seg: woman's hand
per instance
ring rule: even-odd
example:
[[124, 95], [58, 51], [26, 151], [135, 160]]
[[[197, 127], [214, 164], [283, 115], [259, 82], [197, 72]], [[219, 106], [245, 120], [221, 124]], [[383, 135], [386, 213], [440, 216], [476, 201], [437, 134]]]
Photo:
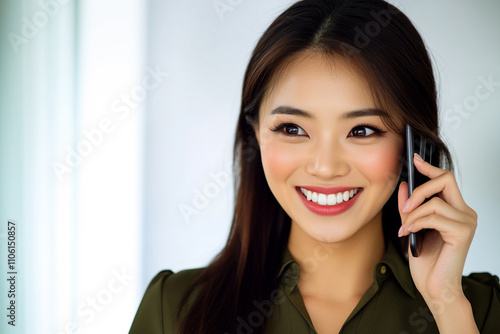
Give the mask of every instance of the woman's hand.
[[[399, 211], [403, 222], [398, 236], [407, 236], [411, 232], [417, 232], [423, 229], [429, 229], [425, 235], [419, 257], [413, 257], [409, 250], [409, 259], [411, 274], [417, 288], [421, 293], [434, 316], [442, 333], [443, 326], [451, 329], [438, 321], [444, 317], [446, 323], [454, 320], [456, 324], [460, 323], [461, 314], [452, 314], [458, 312], [457, 307], [468, 307], [470, 312], [470, 304], [464, 296], [461, 283], [462, 275], [466, 257], [474, 235], [477, 224], [477, 214], [464, 202], [454, 176], [452, 173], [431, 165], [421, 159], [416, 153], [413, 161], [417, 170], [431, 179], [415, 189], [408, 199], [408, 185], [404, 182], [400, 185], [398, 197]], [[431, 197], [436, 195], [426, 203], [422, 204], [426, 198]]]

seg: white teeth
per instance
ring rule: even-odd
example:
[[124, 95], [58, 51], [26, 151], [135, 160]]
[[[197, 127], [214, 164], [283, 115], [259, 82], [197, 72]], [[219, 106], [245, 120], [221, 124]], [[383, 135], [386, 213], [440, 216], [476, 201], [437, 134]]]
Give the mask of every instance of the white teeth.
[[343, 199], [344, 201], [348, 201], [350, 199], [349, 195], [349, 191], [345, 191], [343, 194]]
[[343, 195], [342, 193], [338, 193], [336, 196], [337, 198], [337, 202], [338, 204], [343, 202]]
[[353, 189], [335, 194], [328, 194], [328, 195], [320, 193], [313, 192], [304, 188], [300, 188], [302, 194], [306, 197], [308, 201], [311, 201], [320, 205], [333, 205], [348, 201], [354, 196], [358, 193], [358, 189]]
[[327, 196], [324, 194], [318, 194], [318, 204], [322, 205], [326, 205], [327, 203]]
[[335, 205], [336, 203], [336, 195], [334, 194], [329, 194], [327, 197], [327, 205]]

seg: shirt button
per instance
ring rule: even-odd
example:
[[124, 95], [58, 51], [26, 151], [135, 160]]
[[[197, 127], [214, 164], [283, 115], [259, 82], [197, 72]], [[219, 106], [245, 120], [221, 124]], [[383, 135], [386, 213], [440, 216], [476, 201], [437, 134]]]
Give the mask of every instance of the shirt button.
[[387, 271], [387, 269], [385, 265], [382, 265], [380, 268], [380, 273], [383, 275], [385, 275]]

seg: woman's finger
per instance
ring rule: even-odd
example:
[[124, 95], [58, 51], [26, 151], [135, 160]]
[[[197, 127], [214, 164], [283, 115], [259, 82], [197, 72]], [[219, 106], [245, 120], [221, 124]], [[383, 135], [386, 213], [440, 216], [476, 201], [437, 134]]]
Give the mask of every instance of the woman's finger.
[[[406, 215], [405, 220], [403, 223], [408, 226], [414, 223], [416, 219], [434, 214], [442, 216], [452, 220], [459, 221], [464, 218], [464, 212], [460, 211], [453, 207], [449, 205], [442, 199], [438, 197], [435, 197], [427, 202], [419, 206], [415, 209]], [[466, 220], [469, 221], [469, 219]]]
[[458, 209], [461, 211], [469, 211], [469, 208], [462, 197], [454, 176], [451, 172], [443, 170], [437, 167], [433, 166], [422, 160], [420, 160], [417, 154], [414, 159], [415, 161], [415, 166], [421, 174], [428, 176], [430, 180], [421, 185], [414, 190], [410, 199], [406, 203], [403, 212], [408, 213], [424, 202], [426, 198], [429, 198], [436, 194], [443, 198], [445, 202]]
[[402, 222], [404, 222], [407, 215], [407, 213], [403, 212], [403, 209], [408, 199], [408, 183], [406, 182], [401, 182], [398, 192], [398, 206], [399, 212], [401, 216]]
[[432, 214], [427, 216], [417, 218], [414, 222], [403, 229], [402, 234], [404, 236], [410, 233], [415, 233], [424, 229], [433, 229], [440, 233], [444, 241], [455, 246], [459, 246], [466, 240], [470, 246], [475, 230], [476, 225], [466, 218], [466, 222], [462, 219], [458, 221], [436, 214]]

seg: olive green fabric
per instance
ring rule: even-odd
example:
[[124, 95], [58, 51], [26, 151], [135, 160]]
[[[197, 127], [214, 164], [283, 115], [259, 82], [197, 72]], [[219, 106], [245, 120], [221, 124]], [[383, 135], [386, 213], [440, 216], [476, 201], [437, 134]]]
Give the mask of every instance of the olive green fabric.
[[[390, 243], [384, 258], [374, 269], [374, 280], [344, 324], [340, 332], [344, 334], [361, 333], [407, 334], [412, 333], [438, 333], [434, 319], [427, 306], [412, 281], [408, 266]], [[295, 334], [316, 333], [297, 286], [301, 269], [287, 250], [282, 263], [279, 287], [271, 293], [268, 300], [254, 302], [255, 310], [238, 318], [238, 329], [233, 333], [219, 333], [222, 334], [248, 334], [261, 325], [264, 317], [269, 318], [265, 333], [280, 334]], [[146, 291], [129, 333], [136, 334], [175, 334], [174, 326], [179, 304], [184, 292], [199, 274], [202, 269], [180, 271], [175, 274], [168, 270], [160, 272], [151, 282]], [[478, 273], [463, 278], [463, 290], [472, 305], [475, 319], [481, 333], [492, 334], [500, 334], [500, 289], [498, 277], [485, 273]], [[443, 302], [453, 302], [454, 296], [443, 296]]]

